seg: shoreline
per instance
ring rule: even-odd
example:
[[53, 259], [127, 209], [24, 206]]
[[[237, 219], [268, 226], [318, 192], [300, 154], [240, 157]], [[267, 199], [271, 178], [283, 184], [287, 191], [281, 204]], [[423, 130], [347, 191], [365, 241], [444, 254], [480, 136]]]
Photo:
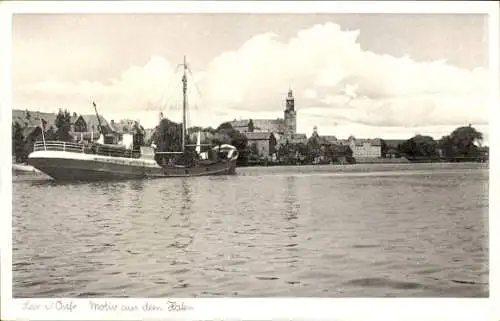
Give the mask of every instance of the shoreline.
[[356, 163], [321, 163], [317, 164], [311, 163], [289, 163], [291, 164], [268, 162], [260, 162], [252, 164], [240, 165], [236, 167], [262, 167], [285, 166], [309, 166], [313, 165], [316, 166], [335, 165], [350, 166], [358, 164], [416, 164], [453, 163], [472, 163], [489, 164], [489, 160], [484, 161], [472, 160], [455, 161], [447, 160], [413, 160], [397, 158], [382, 158], [378, 159], [356, 159]]
[[[237, 165], [237, 168], [243, 168], [262, 167], [266, 168], [271, 167], [301, 167], [320, 166], [318, 167], [336, 166], [349, 167], [359, 165], [395, 164], [399, 165], [420, 164], [474, 164], [472, 163], [483, 164], [489, 166], [489, 161], [479, 162], [481, 161], [462, 161], [458, 162], [435, 160], [420, 160], [416, 161], [393, 159], [387, 158], [389, 159], [364, 159], [351, 164], [347, 163], [331, 163], [309, 164], [286, 164], [269, 162], [268, 164], [261, 163], [242, 165]], [[19, 163], [12, 163], [12, 172], [13, 176], [28, 175], [45, 176], [47, 175], [30, 165]]]

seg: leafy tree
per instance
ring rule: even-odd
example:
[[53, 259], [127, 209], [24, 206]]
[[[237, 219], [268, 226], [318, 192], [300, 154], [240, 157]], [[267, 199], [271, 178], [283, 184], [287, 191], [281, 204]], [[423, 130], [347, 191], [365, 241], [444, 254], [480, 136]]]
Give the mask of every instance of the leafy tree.
[[231, 138], [227, 134], [216, 132], [209, 143], [212, 144], [216, 145], [229, 144], [231, 143]]
[[211, 126], [207, 126], [209, 127], [203, 128], [203, 129], [204, 132], [208, 132], [212, 134], [214, 134], [218, 131], [216, 129]]
[[456, 153], [457, 154], [452, 156], [457, 157], [455, 156], [463, 157], [476, 157], [479, 155], [479, 151], [476, 145], [481, 143], [483, 139], [482, 133], [476, 130], [476, 129], [469, 125], [469, 126], [460, 127], [454, 130], [450, 135], [450, 139]]
[[26, 154], [25, 153], [25, 144], [23, 135], [23, 131], [21, 125], [17, 122], [15, 122], [12, 126], [12, 155], [15, 156], [16, 162], [23, 162], [25, 158]]
[[249, 152], [250, 150], [251, 155], [256, 155], [258, 156], [259, 154], [258, 147], [256, 142], [253, 142], [250, 146]]
[[55, 123], [57, 128], [56, 132], [56, 136], [57, 140], [64, 141], [72, 141], [73, 138], [70, 133], [71, 129], [71, 115], [69, 111], [65, 110], [64, 111], [60, 109], [59, 112], [56, 117], [56, 121]]
[[295, 150], [299, 152], [299, 154], [303, 156], [307, 156], [309, 150], [308, 149], [307, 145], [303, 143], [296, 143], [298, 144], [294, 144], [294, 146]]
[[232, 126], [229, 122], [225, 122], [220, 125], [215, 131], [214, 139], [212, 143], [217, 144], [221, 143], [225, 143], [233, 145], [237, 149], [239, 154], [238, 161], [238, 165], [244, 165], [247, 163], [250, 152], [248, 148], [248, 141], [246, 136], [235, 129]]
[[16, 128], [16, 124], [20, 127], [18, 123], [16, 122], [14, 123], [12, 123], [11, 132], [11, 136], [12, 142], [11, 144], [12, 148], [11, 153], [12, 151], [12, 156], [15, 156], [15, 142]]
[[33, 152], [35, 142], [43, 140], [42, 139], [42, 129], [40, 126], [36, 126], [31, 132], [27, 134], [24, 140], [24, 156], [26, 157], [32, 152]]
[[277, 139], [276, 139], [275, 135], [270, 135], [269, 140], [269, 155], [275, 155], [276, 153], [277, 148], [276, 147], [278, 143]]
[[53, 126], [51, 124], [48, 129], [45, 132], [45, 140], [55, 140], [56, 138], [56, 131], [55, 131]]
[[308, 153], [307, 153], [309, 157], [312, 160], [321, 155], [321, 147], [319, 139], [319, 135], [317, 133], [313, 133], [309, 139], [307, 141]]
[[453, 139], [448, 135], [446, 135], [441, 138], [438, 143], [439, 148], [442, 152], [442, 156], [449, 158], [455, 157], [458, 153], [457, 152], [456, 147], [453, 142]]
[[439, 148], [441, 149], [443, 156], [451, 160], [457, 160], [461, 159], [466, 160], [481, 157], [480, 147], [476, 146], [481, 144], [483, 137], [482, 133], [476, 130], [476, 129], [469, 125], [469, 126], [458, 127], [449, 135], [442, 137], [439, 142]]
[[438, 156], [438, 148], [437, 150], [438, 145], [436, 141], [432, 137], [428, 136], [417, 135], [402, 143], [400, 147], [401, 152], [411, 158], [432, 158]]
[[143, 127], [138, 123], [140, 122], [135, 121], [133, 127], [133, 134], [134, 132], [133, 141], [134, 139], [133, 144], [135, 148], [140, 148], [140, 146], [144, 146], [145, 142], [145, 131]]
[[241, 155], [246, 153], [248, 141], [245, 135], [234, 129], [229, 122], [225, 122], [218, 127], [216, 131], [216, 141], [230, 144], [237, 148], [240, 154]]
[[311, 160], [311, 156], [309, 148], [307, 144], [305, 143], [295, 143], [297, 144], [292, 144], [292, 148], [296, 155], [298, 151], [298, 156], [304, 160], [304, 162], [310, 162]]
[[451, 133], [451, 137], [455, 138], [461, 141], [466, 142], [466, 145], [469, 145], [478, 142], [476, 143], [481, 143], [483, 139], [483, 135], [482, 133], [478, 131], [470, 125], [468, 126], [460, 127], [456, 129]]
[[32, 118], [31, 113], [30, 111], [26, 109], [25, 120], [27, 121], [25, 122], [26, 126], [29, 124]]
[[280, 161], [286, 164], [294, 163], [300, 159], [301, 161], [306, 162], [310, 161], [310, 154], [308, 145], [304, 143], [291, 143], [287, 141], [286, 143], [280, 144], [277, 150], [277, 156]]
[[335, 144], [330, 144], [326, 146], [325, 145], [325, 149], [324, 154], [326, 157], [328, 161], [337, 162], [339, 157], [343, 156], [344, 151], [343, 146]]
[[344, 146], [343, 147], [343, 153], [346, 158], [346, 160], [349, 164], [353, 164], [356, 163], [355, 158], [353, 156], [353, 152], [350, 146], [346, 145]]
[[[150, 140], [155, 143], [157, 147], [157, 151], [162, 152], [180, 152], [182, 149], [182, 124], [171, 121], [167, 118], [162, 118], [159, 124], [156, 128]], [[171, 155], [161, 155], [156, 154], [155, 158], [158, 163], [162, 163], [163, 161], [168, 162], [173, 159], [177, 162], [179, 161], [178, 157]]]
[[195, 127], [189, 127], [187, 131], [190, 136], [193, 133], [201, 132], [203, 131], [202, 127], [198, 126], [193, 126]]
[[242, 151], [246, 149], [248, 142], [246, 136], [238, 131], [234, 130], [233, 132], [229, 133], [230, 140], [230, 144], [237, 148], [237, 149]]
[[353, 153], [352, 148], [351, 150], [350, 146], [346, 145], [344, 146], [343, 147], [344, 151], [344, 155], [347, 156], [352, 157]]
[[225, 122], [221, 124], [220, 124], [218, 128], [217, 129], [218, 132], [230, 131], [234, 130], [234, 129], [230, 123], [229, 122]]
[[249, 132], [253, 132], [254, 130], [254, 124], [252, 119], [250, 119], [248, 125], [248, 130]]
[[381, 139], [380, 138], [381, 144], [381, 157], [384, 158], [385, 158], [387, 153], [388, 153], [389, 148], [385, 140]]
[[285, 161], [289, 154], [289, 144], [280, 144], [277, 150], [277, 158], [281, 161]]
[[161, 152], [177, 152], [182, 150], [182, 124], [176, 123], [171, 121], [167, 118], [163, 118], [158, 125], [154, 134], [153, 140], [157, 146], [157, 150]]

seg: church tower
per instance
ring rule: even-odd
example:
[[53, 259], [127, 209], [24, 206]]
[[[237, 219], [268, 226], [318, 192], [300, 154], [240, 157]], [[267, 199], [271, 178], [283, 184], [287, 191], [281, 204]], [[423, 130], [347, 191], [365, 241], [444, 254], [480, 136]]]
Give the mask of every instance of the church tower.
[[290, 89], [286, 98], [286, 105], [284, 113], [285, 133], [287, 135], [295, 134], [296, 132], [296, 113], [294, 105], [294, 99], [292, 90]]

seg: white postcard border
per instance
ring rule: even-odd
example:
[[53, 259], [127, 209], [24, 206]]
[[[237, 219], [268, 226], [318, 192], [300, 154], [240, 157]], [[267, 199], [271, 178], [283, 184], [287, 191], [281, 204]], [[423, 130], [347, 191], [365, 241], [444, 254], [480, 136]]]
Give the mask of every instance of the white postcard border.
[[[170, 319], [181, 320], [185, 319], [240, 318], [259, 320], [268, 319], [278, 319], [395, 320], [492, 320], [500, 318], [499, 310], [493, 302], [500, 302], [499, 283], [495, 276], [500, 267], [498, 256], [498, 218], [495, 214], [499, 207], [499, 180], [497, 141], [490, 139], [490, 214], [489, 218], [490, 252], [490, 299], [376, 299], [350, 298], [342, 299], [302, 298], [190, 299], [12, 299], [12, 187], [11, 156], [1, 157], [0, 198], [3, 208], [1, 222], [1, 287], [2, 319], [9, 320], [50, 320], [63, 319], [67, 320]], [[2, 147], [11, 146], [10, 134], [11, 104], [11, 13], [56, 13], [101, 12], [105, 13], [190, 12], [307, 13], [315, 12], [334, 13], [486, 13], [490, 14], [489, 33], [490, 63], [492, 92], [490, 99], [490, 137], [499, 137], [498, 114], [499, 101], [498, 30], [498, 5], [494, 2], [422, 2], [418, 1], [392, 2], [341, 1], [337, 2], [320, 1], [316, 2], [291, 1], [245, 2], [193, 2], [189, 1], [171, 2], [146, 1], [142, 2], [57, 2], [0, 2], [0, 13], [2, 44], [0, 52], [2, 76], [0, 86], [1, 111], [0, 115], [1, 125], [0, 139]], [[123, 306], [138, 306], [138, 311], [91, 311], [90, 302], [116, 304], [118, 310]], [[146, 304], [162, 307], [162, 312], [143, 311]], [[26, 309], [27, 304], [40, 305], [36, 310]]]

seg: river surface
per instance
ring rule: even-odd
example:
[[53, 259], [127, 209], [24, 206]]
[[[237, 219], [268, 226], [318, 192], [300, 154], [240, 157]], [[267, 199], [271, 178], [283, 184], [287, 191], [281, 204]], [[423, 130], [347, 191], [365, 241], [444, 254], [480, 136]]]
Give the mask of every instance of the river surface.
[[488, 166], [483, 164], [362, 164], [349, 166], [325, 166], [238, 168], [235, 176], [202, 177], [91, 183], [54, 183], [46, 179], [29, 176], [13, 176], [13, 297], [253, 297], [290, 296], [313, 297], [484, 297], [489, 295], [488, 240]]

